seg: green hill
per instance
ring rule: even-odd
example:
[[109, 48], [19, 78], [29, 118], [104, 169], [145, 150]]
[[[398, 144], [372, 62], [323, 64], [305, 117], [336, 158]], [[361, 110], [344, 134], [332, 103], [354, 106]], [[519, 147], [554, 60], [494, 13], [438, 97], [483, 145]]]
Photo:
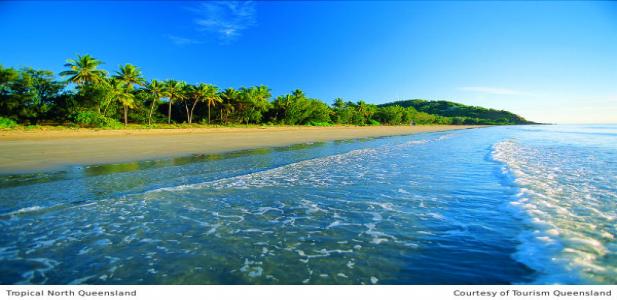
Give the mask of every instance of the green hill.
[[498, 110], [475, 106], [470, 106], [458, 103], [443, 100], [433, 101], [418, 99], [412, 99], [387, 103], [379, 105], [379, 107], [400, 106], [405, 108], [412, 107], [417, 111], [439, 116], [452, 118], [452, 124], [494, 124], [498, 125], [517, 124], [536, 124], [533, 122], [529, 121], [522, 117], [511, 112], [503, 110]]

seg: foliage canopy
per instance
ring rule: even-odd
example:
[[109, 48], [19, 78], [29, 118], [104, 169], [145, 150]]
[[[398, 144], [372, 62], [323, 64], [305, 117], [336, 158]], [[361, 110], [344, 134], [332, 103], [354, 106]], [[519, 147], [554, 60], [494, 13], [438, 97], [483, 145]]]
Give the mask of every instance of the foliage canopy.
[[338, 98], [330, 105], [318, 99], [309, 97], [300, 89], [272, 98], [271, 90], [265, 85], [258, 86], [220, 89], [214, 85], [206, 83], [189, 84], [178, 80], [146, 80], [138, 67], [130, 64], [122, 65], [111, 77], [107, 71], [99, 68], [103, 62], [89, 55], [79, 55], [74, 59], [68, 59], [58, 79], [51, 71], [28, 68], [17, 69], [0, 67], [0, 128], [10, 128], [18, 124], [72, 124], [80, 126], [119, 128], [121, 119], [126, 126], [129, 122], [149, 124], [166, 122], [170, 123], [247, 124], [270, 124], [328, 126], [334, 124], [370, 125], [449, 124], [527, 124], [532, 123], [511, 112], [466, 105], [447, 101], [407, 100], [375, 105], [360, 100], [355, 102]]

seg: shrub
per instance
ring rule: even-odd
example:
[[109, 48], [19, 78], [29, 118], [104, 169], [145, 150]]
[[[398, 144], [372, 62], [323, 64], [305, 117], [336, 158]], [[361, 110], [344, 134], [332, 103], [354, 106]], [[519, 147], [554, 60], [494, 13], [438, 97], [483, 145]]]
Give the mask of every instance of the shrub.
[[4, 117], [0, 117], [0, 129], [13, 128], [17, 126], [17, 122], [12, 119]]
[[122, 124], [116, 120], [105, 116], [99, 113], [91, 111], [82, 111], [77, 113], [74, 117], [75, 122], [81, 126], [87, 127], [110, 128], [121, 128]]
[[374, 126], [378, 126], [382, 124], [378, 121], [371, 119], [369, 121], [369, 125]]

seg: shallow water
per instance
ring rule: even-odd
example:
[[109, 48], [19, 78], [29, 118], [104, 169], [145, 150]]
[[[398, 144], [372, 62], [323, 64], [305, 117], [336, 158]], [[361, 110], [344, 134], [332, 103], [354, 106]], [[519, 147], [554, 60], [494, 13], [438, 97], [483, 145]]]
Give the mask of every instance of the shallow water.
[[296, 284], [444, 284], [559, 283], [616, 283], [616, 272], [617, 126], [520, 126], [487, 128], [396, 137], [309, 144], [215, 155], [197, 155], [178, 159], [71, 168], [57, 172], [0, 177], [0, 283], [185, 284], [233, 284], [237, 283]]

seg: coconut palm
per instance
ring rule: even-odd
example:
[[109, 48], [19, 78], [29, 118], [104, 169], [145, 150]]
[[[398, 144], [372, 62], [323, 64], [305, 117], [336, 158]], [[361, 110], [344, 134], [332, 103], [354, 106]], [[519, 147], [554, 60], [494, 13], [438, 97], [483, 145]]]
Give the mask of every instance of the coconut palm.
[[[135, 85], [142, 86], [145, 82], [140, 70], [135, 66], [131, 64], [127, 64], [121, 67], [114, 77], [121, 83], [123, 84], [126, 90], [126, 93], [132, 93]], [[124, 121], [125, 125], [128, 125], [128, 109], [134, 107], [134, 97], [132, 97], [133, 100], [127, 102], [121, 101], [123, 105], [124, 109]], [[120, 98], [117, 99], [120, 100]]]
[[104, 92], [101, 93], [102, 95], [99, 100], [101, 104], [103, 104], [104, 108], [103, 113], [102, 111], [103, 116], [107, 116], [107, 112], [109, 107], [113, 102], [117, 101], [117, 91], [121, 88], [121, 84], [114, 78], [109, 78], [98, 84], [99, 88]]
[[128, 108], [135, 108], [135, 95], [130, 91], [126, 88], [125, 84], [120, 82], [120, 83], [116, 84], [114, 88], [115, 92], [114, 92], [116, 100], [122, 104], [124, 108], [124, 122], [125, 126], [128, 125]]
[[164, 83], [162, 83], [156, 80], [152, 80], [149, 84], [146, 85], [144, 91], [152, 97], [152, 101], [148, 117], [148, 124], [151, 125], [152, 117], [155, 106], [160, 103], [161, 98], [169, 98], [169, 93], [166, 88]]
[[[190, 125], [193, 119], [194, 111], [196, 107], [199, 102], [206, 102], [208, 106], [208, 123], [210, 123], [210, 107], [214, 106], [222, 101], [219, 96], [217, 92], [217, 87], [209, 84], [201, 83], [197, 85], [188, 85], [185, 87], [186, 95], [185, 108], [187, 112], [187, 121]], [[192, 102], [191, 106], [189, 110], [189, 104], [191, 100]]]
[[225, 115], [224, 122], [227, 123], [228, 116], [231, 112], [235, 111], [235, 106], [238, 102], [239, 97], [239, 93], [236, 89], [232, 88], [228, 88], [220, 92], [219, 96], [222, 100], [221, 113], [221, 121], [223, 121], [223, 115]]
[[186, 84], [185, 82], [172, 80], [167, 80], [165, 83], [165, 89], [167, 93], [168, 103], [168, 124], [172, 123], [171, 122], [171, 108], [174, 101], [180, 101], [185, 99], [184, 87]]
[[83, 55], [85, 56], [78, 55], [76, 59], [67, 59], [65, 66], [70, 69], [63, 71], [58, 74], [64, 77], [69, 76], [67, 81], [81, 86], [101, 83], [107, 75], [107, 72], [96, 68], [103, 63], [89, 55]]
[[363, 123], [367, 121], [369, 110], [368, 104], [364, 101], [363, 100], [359, 100], [357, 104], [357, 109], [358, 113], [362, 116]]
[[208, 108], [208, 124], [210, 124], [211, 120], [211, 107], [214, 107], [222, 103], [223, 100], [219, 97], [218, 93], [218, 89], [216, 86], [208, 84], [200, 84], [197, 88], [201, 91], [201, 95], [203, 96]]
[[265, 111], [269, 108], [270, 104], [268, 100], [271, 96], [270, 89], [263, 85], [258, 86], [247, 88], [241, 88], [239, 92], [239, 97], [241, 101], [242, 108], [240, 109], [241, 117], [247, 125], [252, 120], [258, 122], [261, 120], [264, 111]]
[[[200, 97], [195, 85], [188, 84], [183, 87], [182, 91], [184, 96], [183, 102], [185, 108], [187, 121], [186, 122], [190, 124], [192, 121], [192, 112], [197, 103], [199, 102], [201, 98]], [[189, 104], [192, 100], [191, 108], [189, 111]]]
[[302, 98], [306, 98], [305, 94], [303, 93], [305, 92], [300, 89], [297, 89], [292, 92], [293, 97], [297, 99]]
[[59, 73], [60, 76], [67, 77], [67, 82], [73, 83], [77, 85], [81, 94], [86, 96], [86, 99], [90, 101], [95, 106], [96, 111], [100, 113], [100, 97], [94, 95], [99, 93], [107, 87], [105, 87], [107, 76], [107, 71], [96, 68], [103, 63], [89, 55], [78, 55], [76, 59], [67, 59], [65, 66], [69, 69]]
[[235, 110], [235, 108], [234, 104], [230, 103], [224, 102], [220, 107], [221, 122], [225, 124], [229, 123], [228, 122], [228, 118], [229, 114], [234, 112]]
[[123, 82], [116, 78], [111, 78], [100, 84], [102, 85], [100, 86], [105, 89], [104, 98], [103, 96], [102, 102], [104, 105], [103, 117], [107, 115], [108, 108], [110, 107], [112, 103], [118, 102], [127, 107], [133, 108], [135, 103], [135, 97], [133, 93], [129, 92]]
[[[185, 85], [183, 90], [185, 97], [183, 102], [185, 107], [186, 113], [187, 123], [190, 124], [192, 123], [192, 115], [195, 108], [198, 102], [202, 101], [203, 97], [201, 95], [201, 91], [194, 85], [188, 84]], [[189, 110], [189, 103], [191, 103], [191, 107]]]
[[334, 107], [339, 109], [345, 107], [343, 106], [347, 106], [346, 105], [345, 101], [341, 98], [337, 98], [334, 100], [333, 107]]
[[293, 104], [294, 100], [294, 96], [290, 94], [286, 94], [278, 97], [276, 102], [279, 105], [283, 112], [282, 113], [281, 119], [280, 121], [284, 123], [284, 122], [288, 121], [289, 110]]
[[141, 86], [144, 85], [145, 81], [143, 77], [139, 68], [131, 64], [127, 64], [120, 67], [119, 71], [113, 76], [125, 84], [127, 90], [132, 91], [135, 85]]
[[[268, 87], [264, 85], [261, 85], [256, 87], [258, 99], [263, 102], [268, 102], [268, 99], [272, 96], [271, 91]], [[300, 90], [296, 90], [299, 91], [303, 94], [304, 93]]]

